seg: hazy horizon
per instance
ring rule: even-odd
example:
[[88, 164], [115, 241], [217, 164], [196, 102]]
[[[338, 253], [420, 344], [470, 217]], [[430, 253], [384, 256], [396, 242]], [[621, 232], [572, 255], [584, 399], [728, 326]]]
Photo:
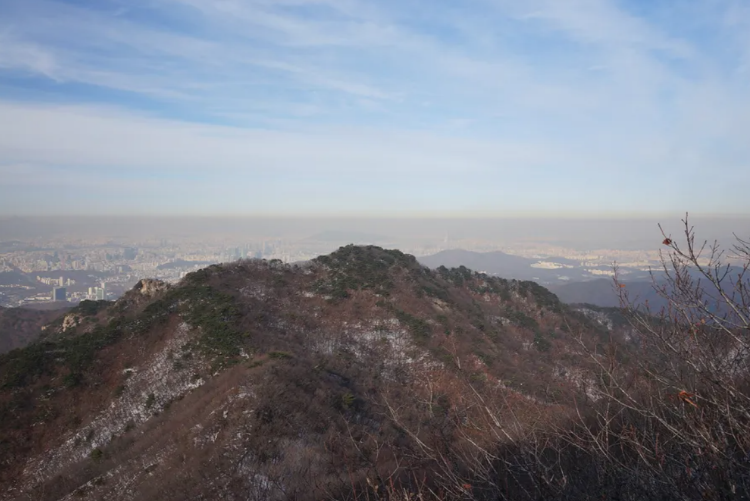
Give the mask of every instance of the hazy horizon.
[[[657, 248], [661, 241], [660, 224], [667, 233], [679, 239], [684, 228], [681, 222], [683, 217], [618, 219], [610, 218], [459, 218], [313, 217], [296, 217], [142, 216], [94, 216], [0, 217], [0, 239], [69, 236], [136, 238], [146, 237], [155, 238], [182, 237], [197, 238], [226, 236], [238, 239], [259, 237], [303, 239], [327, 232], [338, 232], [344, 241], [346, 232], [356, 235], [373, 236], [372, 240], [384, 243], [420, 239], [439, 241], [445, 244], [462, 240], [473, 239], [509, 244], [521, 241], [533, 241], [577, 247], [596, 248]], [[699, 240], [730, 242], [735, 234], [743, 238], [749, 236], [743, 234], [750, 226], [750, 216], [741, 217], [689, 216], [689, 223], [694, 227]]]

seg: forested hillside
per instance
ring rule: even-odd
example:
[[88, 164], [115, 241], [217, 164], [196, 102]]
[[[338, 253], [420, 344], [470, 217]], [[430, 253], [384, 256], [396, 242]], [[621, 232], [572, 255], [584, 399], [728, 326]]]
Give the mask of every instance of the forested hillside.
[[[212, 266], [191, 274], [175, 287], [146, 279], [116, 302], [85, 302], [49, 326], [40, 342], [0, 357], [0, 499], [608, 499], [729, 499], [748, 494], [747, 415], [722, 405], [745, 406], [747, 371], [740, 350], [748, 332], [704, 318], [696, 327], [705, 339], [723, 333], [738, 340], [712, 344], [715, 382], [722, 387], [709, 389], [701, 378], [710, 367], [655, 348], [652, 340], [691, 326], [647, 313], [566, 306], [539, 284], [488, 277], [463, 268], [430, 270], [402, 252], [350, 245], [303, 266], [255, 260]], [[676, 371], [693, 379], [676, 382], [658, 368]], [[684, 348], [704, 351], [710, 347], [695, 339]]]

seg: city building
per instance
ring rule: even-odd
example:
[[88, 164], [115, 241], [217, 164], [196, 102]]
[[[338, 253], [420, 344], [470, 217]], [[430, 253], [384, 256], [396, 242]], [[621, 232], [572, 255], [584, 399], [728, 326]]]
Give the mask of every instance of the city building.
[[54, 288], [53, 289], [52, 300], [55, 301], [67, 301], [67, 289], [64, 287], [56, 287]]

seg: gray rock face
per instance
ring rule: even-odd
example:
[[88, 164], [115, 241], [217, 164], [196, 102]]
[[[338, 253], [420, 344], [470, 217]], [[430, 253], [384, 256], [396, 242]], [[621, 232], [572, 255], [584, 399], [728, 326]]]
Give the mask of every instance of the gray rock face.
[[169, 288], [168, 284], [162, 281], [154, 279], [142, 279], [135, 287], [136, 290], [139, 290], [141, 294], [145, 296], [150, 298], [155, 296], [160, 293], [165, 291]]
[[69, 314], [64, 317], [62, 327], [62, 332], [66, 331], [77, 326], [81, 321], [81, 317], [76, 314]]

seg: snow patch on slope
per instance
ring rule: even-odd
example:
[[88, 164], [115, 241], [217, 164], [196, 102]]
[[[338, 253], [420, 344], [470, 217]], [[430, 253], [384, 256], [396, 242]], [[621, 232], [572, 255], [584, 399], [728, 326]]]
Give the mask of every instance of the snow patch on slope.
[[166, 405], [178, 397], [202, 385], [205, 380], [192, 377], [201, 362], [189, 361], [180, 369], [176, 369], [172, 357], [186, 346], [190, 339], [190, 326], [183, 322], [175, 330], [173, 337], [143, 365], [137, 369], [126, 369], [126, 373], [133, 374], [125, 380], [120, 397], [112, 401], [109, 407], [100, 412], [92, 421], [67, 438], [63, 444], [28, 462], [24, 474], [29, 480], [28, 484], [37, 484], [49, 479], [66, 466], [87, 458], [94, 449], [106, 446], [114, 437], [123, 433], [128, 429], [143, 423], [156, 413], [162, 411]]

